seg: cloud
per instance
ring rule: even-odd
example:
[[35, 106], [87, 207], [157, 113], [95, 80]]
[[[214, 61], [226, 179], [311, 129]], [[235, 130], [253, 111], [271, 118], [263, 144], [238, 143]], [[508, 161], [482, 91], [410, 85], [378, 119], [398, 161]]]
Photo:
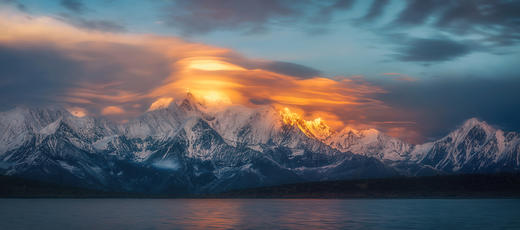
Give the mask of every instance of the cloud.
[[87, 107], [93, 114], [97, 114], [101, 107], [112, 105], [123, 107], [130, 113], [140, 112], [130, 108], [138, 100], [151, 100], [142, 96], [151, 88], [158, 86], [171, 73], [170, 62], [161, 51], [151, 46], [145, 45], [132, 36], [119, 35], [79, 30], [54, 19], [44, 17], [36, 18], [22, 17], [10, 15], [2, 15], [9, 20], [0, 22], [0, 27], [7, 28], [10, 32], [0, 38], [0, 101], [3, 109], [22, 104], [41, 105], [57, 103], [70, 103], [75, 106]]
[[170, 97], [165, 97], [167, 98], [160, 98], [156, 100], [156, 101], [151, 104], [148, 110], [149, 111], [158, 110], [156, 109], [166, 108], [172, 103], [174, 99]]
[[128, 119], [136, 116], [148, 109], [164, 106], [170, 102], [170, 98], [184, 98], [187, 89], [197, 97], [210, 103], [221, 104], [240, 104], [252, 107], [262, 105], [283, 106], [302, 109], [306, 117], [319, 116], [328, 118], [330, 123], [338, 124], [349, 123], [366, 123], [363, 113], [384, 109], [383, 102], [373, 99], [373, 95], [385, 92], [378, 87], [368, 83], [361, 77], [338, 77], [334, 79], [319, 77], [319, 71], [312, 68], [292, 63], [250, 59], [228, 49], [185, 41], [177, 38], [156, 36], [89, 31], [76, 28], [54, 19], [46, 17], [15, 17], [0, 24], [4, 28], [10, 28], [9, 36], [0, 37], [0, 56], [3, 60], [0, 96], [3, 106], [12, 106], [28, 102], [36, 105], [58, 103], [86, 109], [88, 114], [115, 116], [120, 120]]
[[351, 9], [354, 4], [357, 1], [353, 0], [338, 0], [334, 1], [332, 0], [330, 5], [324, 5], [319, 8], [318, 14], [311, 18], [310, 23], [320, 23], [329, 22], [333, 18], [334, 14], [335, 13], [339, 11], [343, 11]]
[[90, 30], [108, 32], [126, 32], [126, 27], [117, 22], [112, 21], [108, 20], [98, 19], [87, 19], [82, 17], [78, 15], [74, 15], [63, 13], [57, 18], [72, 25], [76, 27]]
[[26, 5], [22, 3], [17, 0], [0, 0], [0, 3], [4, 3], [12, 5], [14, 5], [19, 11], [26, 12], [28, 11], [28, 9]]
[[227, 30], [244, 29], [251, 32], [264, 30], [267, 23], [271, 22], [275, 18], [278, 20], [289, 19], [299, 14], [289, 1], [267, 0], [253, 0], [247, 1], [235, 0], [227, 1], [195, 0], [193, 1], [175, 1], [171, 6], [167, 8], [166, 23], [171, 26], [177, 27], [187, 34], [207, 33], [211, 31], [220, 29]]
[[370, 21], [375, 19], [381, 16], [385, 8], [389, 2], [389, 0], [382, 0], [376, 1], [378, 0], [374, 1], [373, 1], [371, 6], [369, 10], [366, 14], [366, 15], [361, 19]]
[[397, 73], [384, 73], [381, 75], [388, 76], [389, 76], [396, 80], [403, 81], [414, 82], [418, 80], [417, 78], [412, 77], [405, 74]]
[[250, 102], [253, 104], [258, 105], [263, 105], [272, 104], [275, 102], [271, 100], [266, 98], [250, 98], [249, 101]]
[[[154, 98], [169, 97], [183, 97], [182, 93], [187, 89], [197, 97], [205, 101], [209, 98], [216, 98], [209, 101], [220, 102], [224, 101], [253, 107], [260, 105], [272, 105], [279, 108], [283, 107], [298, 108], [302, 110], [306, 118], [318, 116], [331, 118], [327, 122], [341, 125], [345, 122], [354, 123], [366, 122], [362, 114], [370, 110], [384, 107], [381, 102], [371, 98], [373, 94], [384, 93], [384, 91], [373, 85], [369, 84], [361, 77], [341, 77], [334, 79], [324, 78], [319, 76], [303, 78], [289, 75], [267, 69], [257, 68], [253, 69], [245, 68], [237, 68], [228, 63], [251, 63], [255, 60], [238, 60], [228, 59], [224, 60], [220, 57], [211, 57], [204, 56], [205, 63], [209, 66], [215, 66], [210, 63], [212, 59], [221, 66], [229, 66], [229, 68], [193, 68], [192, 62], [198, 60], [193, 58], [182, 60], [176, 63], [177, 68], [183, 70], [171, 76], [172, 80], [154, 90], [151, 94]], [[347, 116], [335, 116], [339, 113], [348, 114]], [[181, 95], [171, 95], [176, 92]]]
[[[286, 107], [299, 112], [307, 120], [320, 117], [337, 129], [347, 125], [357, 128], [377, 128], [393, 135], [420, 142], [426, 137], [442, 135], [465, 119], [476, 116], [505, 127], [520, 129], [518, 95], [520, 83], [515, 77], [488, 78], [482, 77], [460, 78], [448, 75], [442, 78], [412, 81], [394, 79], [408, 76], [404, 74], [386, 74], [388, 81], [382, 80], [373, 81], [361, 76], [340, 76], [332, 78], [321, 77], [318, 70], [298, 64], [248, 58], [230, 49], [190, 42], [174, 37], [92, 31], [74, 27], [54, 18], [46, 17], [32, 17], [1, 15], [8, 20], [0, 21], [0, 28], [5, 28], [10, 32], [0, 37], [0, 105], [3, 110], [21, 104], [43, 105], [57, 103], [64, 104], [68, 108], [85, 109], [76, 114], [103, 115], [123, 120], [138, 116], [149, 109], [162, 107], [171, 102], [169, 98], [182, 99], [188, 90], [197, 97], [216, 104], [239, 104], [251, 107], [263, 106]], [[406, 61], [435, 62], [461, 57], [472, 51], [472, 46], [448, 39], [414, 39], [400, 50], [399, 57]]]
[[311, 0], [292, 1], [284, 0], [233, 0], [223, 1], [201, 0], [193, 0], [191, 1], [174, 1], [166, 6], [163, 15], [163, 20], [165, 24], [178, 29], [185, 34], [189, 35], [198, 34], [203, 34], [219, 30], [236, 31], [247, 33], [256, 33], [268, 31], [273, 25], [279, 25], [292, 26], [301, 22], [310, 22], [310, 25], [304, 25], [314, 28], [316, 23], [327, 23], [336, 11], [342, 11], [350, 9], [356, 0], [315, 1]]
[[321, 71], [311, 67], [289, 62], [278, 61], [262, 60], [252, 60], [234, 53], [227, 55], [227, 58], [232, 59], [238, 65], [244, 68], [252, 70], [257, 69], [263, 69], [271, 71], [300, 78], [306, 78], [318, 76], [322, 74]]
[[394, 22], [396, 26], [411, 25], [420, 25], [425, 23], [429, 17], [431, 17], [433, 13], [437, 12], [441, 8], [447, 6], [448, 1], [440, 0], [411, 0], [407, 1], [407, 5], [405, 9], [400, 12]]
[[130, 106], [134, 100], [139, 100], [147, 89], [160, 85], [170, 73], [169, 62], [159, 55], [149, 50], [131, 45], [117, 44], [91, 41], [76, 44], [71, 47], [57, 47], [51, 43], [42, 41], [38, 42], [33, 41], [32, 44], [23, 44], [9, 45], [0, 43], [0, 103], [4, 109], [18, 104], [41, 105], [68, 102], [75, 104], [88, 104], [92, 108], [113, 103]]
[[73, 76], [79, 67], [77, 63], [66, 58], [58, 51], [48, 47], [30, 46], [7, 46], [7, 44], [0, 44], [0, 90], [1, 94], [0, 101], [3, 106], [13, 106], [13, 103], [36, 104], [40, 104], [44, 101], [48, 102], [52, 99], [50, 95], [64, 93], [67, 83], [66, 81], [62, 81], [65, 76]]
[[445, 32], [451, 33], [455, 35], [472, 35], [479, 36], [482, 42], [489, 42], [496, 46], [500, 46], [516, 44], [520, 39], [520, 24], [518, 23], [520, 7], [520, 2], [503, 0], [493, 1], [482, 0], [462, 1], [438, 0], [410, 0], [404, 10], [398, 16], [393, 23], [395, 28], [402, 28], [408, 26], [421, 26], [430, 25]]
[[389, 93], [376, 95], [376, 98], [382, 101], [397, 112], [390, 115], [387, 119], [392, 119], [410, 121], [414, 121], [418, 124], [408, 128], [420, 134], [415, 138], [415, 142], [423, 142], [425, 137], [440, 137], [445, 135], [468, 118], [477, 117], [506, 130], [520, 130], [520, 101], [515, 98], [520, 98], [520, 79], [516, 76], [509, 74], [497, 72], [501, 77], [491, 76], [475, 76], [465, 77], [445, 75], [442, 77], [428, 78], [413, 82], [397, 82], [393, 81], [379, 82], [378, 86], [384, 88]]
[[416, 38], [412, 38], [404, 44], [402, 48], [398, 50], [399, 54], [397, 56], [398, 60], [413, 62], [433, 62], [446, 61], [454, 59], [469, 54], [472, 50], [470, 46], [462, 43], [447, 39], [432, 39]]
[[268, 62], [256, 62], [256, 68], [260, 68], [287, 75], [303, 78], [307, 78], [319, 76], [322, 72], [310, 67], [293, 63], [277, 61], [270, 61]]
[[[366, 30], [370, 30], [381, 37], [383, 43], [400, 46], [397, 51], [400, 55], [393, 56], [400, 61], [426, 62], [430, 64], [454, 59], [468, 54], [476, 50], [496, 54], [508, 53], [520, 40], [520, 26], [518, 13], [520, 9], [520, 1], [499, 0], [495, 1], [477, 0], [452, 1], [447, 0], [411, 0], [399, 2], [404, 4], [404, 8], [400, 10], [395, 1], [373, 1], [367, 11], [365, 16], [353, 21], [353, 25]], [[390, 38], [389, 34], [395, 35], [399, 34], [398, 39]]]
[[88, 113], [84, 108], [78, 107], [70, 107], [66, 108], [68, 112], [69, 112], [74, 116], [79, 117], [83, 117], [87, 115]]
[[152, 164], [154, 167], [167, 170], [171, 170], [175, 171], [181, 168], [181, 165], [177, 162], [179, 161], [173, 160], [166, 160], [162, 159], [164, 160], [157, 161]]
[[104, 108], [103, 108], [101, 112], [102, 115], [117, 115], [124, 114], [125, 112], [122, 108], [115, 106], [108, 106]]
[[67, 9], [76, 13], [83, 13], [85, 10], [86, 9], [83, 3], [79, 0], [61, 0], [60, 2], [61, 6], [62, 6]]
[[442, 12], [437, 21], [436, 26], [441, 28], [445, 28], [459, 34], [472, 33], [480, 34], [486, 37], [486, 40], [491, 41], [498, 45], [510, 45], [516, 43], [520, 40], [520, 25], [519, 21], [520, 1], [486, 1], [480, 0], [478, 1], [466, 1], [452, 2], [449, 8]]

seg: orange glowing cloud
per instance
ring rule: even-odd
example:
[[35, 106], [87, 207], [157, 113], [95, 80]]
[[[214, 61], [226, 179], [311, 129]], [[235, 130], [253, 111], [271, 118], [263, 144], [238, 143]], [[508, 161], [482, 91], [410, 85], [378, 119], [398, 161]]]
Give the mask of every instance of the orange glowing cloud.
[[117, 106], [108, 106], [104, 108], [103, 108], [101, 112], [101, 114], [106, 115], [116, 115], [123, 114], [126, 112], [123, 109]]
[[244, 70], [246, 69], [240, 67], [223, 61], [213, 59], [204, 59], [204, 57], [200, 58], [198, 58], [191, 60], [186, 60], [189, 62], [186, 68], [193, 69], [209, 71], [230, 70]]
[[160, 98], [153, 102], [150, 106], [148, 110], [149, 111], [151, 111], [159, 109], [166, 108], [173, 102], [173, 98], [169, 97], [165, 97], [167, 98]]
[[67, 111], [70, 113], [74, 116], [79, 117], [83, 117], [87, 115], [87, 111], [83, 108], [79, 107], [69, 107], [68, 106]]
[[[344, 125], [373, 124], [367, 115], [371, 113], [384, 114], [391, 110], [373, 96], [386, 92], [382, 89], [369, 83], [359, 76], [351, 77], [318, 77], [304, 78], [281, 73], [264, 67], [271, 61], [250, 59], [242, 56], [231, 50], [213, 46], [185, 41], [175, 37], [84, 31], [48, 17], [25, 17], [17, 15], [0, 15], [7, 20], [0, 21], [0, 44], [11, 46], [28, 46], [36, 44], [43, 45], [59, 50], [65, 57], [81, 65], [81, 70], [64, 93], [60, 94], [57, 100], [75, 107], [86, 108], [91, 114], [100, 111], [102, 115], [135, 116], [147, 110], [154, 110], [167, 107], [176, 98], [183, 98], [187, 90], [206, 103], [217, 106], [237, 104], [253, 107], [268, 104], [281, 109], [284, 117], [294, 117], [293, 111], [298, 111], [298, 119], [304, 121], [301, 125], [307, 128], [309, 135], [321, 136], [325, 134], [315, 131], [317, 126], [322, 130], [341, 129]], [[75, 112], [80, 116], [87, 113]], [[154, 71], [164, 67], [164, 71]], [[283, 110], [289, 106], [289, 111]]]

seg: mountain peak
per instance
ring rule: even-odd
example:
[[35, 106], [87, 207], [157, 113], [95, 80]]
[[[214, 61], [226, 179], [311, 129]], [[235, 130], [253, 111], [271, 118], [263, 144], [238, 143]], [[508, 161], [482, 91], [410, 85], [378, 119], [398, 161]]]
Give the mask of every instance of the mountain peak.
[[[459, 130], [463, 133], [467, 133], [471, 131], [471, 130], [478, 129], [482, 130], [487, 134], [491, 134], [495, 132], [496, 131], [495, 128], [494, 128], [486, 122], [484, 121], [482, 121], [476, 118], [470, 118], [464, 122], [462, 126]], [[459, 131], [454, 131], [457, 132]]]
[[48, 135], [55, 133], [59, 128], [62, 124], [62, 120], [64, 119], [60, 117], [55, 121], [46, 126], [40, 130], [39, 129], [39, 133], [43, 134]]
[[293, 112], [287, 107], [279, 111], [282, 118], [283, 123], [290, 125], [297, 126], [304, 134], [308, 136], [316, 139], [323, 140], [331, 136], [334, 132], [324, 121], [324, 120], [319, 117], [313, 120], [306, 120], [302, 118], [299, 114]]
[[484, 126], [490, 126], [484, 121], [482, 121], [477, 118], [473, 117], [473, 118], [468, 119], [464, 122], [463, 127], [467, 127]]
[[347, 135], [350, 133], [357, 136], [374, 136], [381, 135], [382, 133], [382, 132], [378, 130], [373, 128], [361, 129], [356, 129], [350, 126], [346, 126], [338, 133], [341, 133], [343, 135]]
[[188, 91], [186, 94], [186, 95], [185, 99], [190, 100], [196, 100], [194, 96], [191, 92]]
[[191, 92], [187, 92], [186, 96], [185, 97], [182, 101], [179, 106], [186, 111], [197, 111], [198, 109], [198, 105], [201, 105], [194, 96]]

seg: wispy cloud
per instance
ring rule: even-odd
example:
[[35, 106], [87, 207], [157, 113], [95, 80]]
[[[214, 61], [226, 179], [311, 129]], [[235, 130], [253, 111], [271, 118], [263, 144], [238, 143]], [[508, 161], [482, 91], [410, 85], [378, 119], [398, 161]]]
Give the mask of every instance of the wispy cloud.
[[68, 10], [72, 11], [76, 13], [83, 13], [86, 9], [86, 8], [82, 1], [78, 0], [61, 0], [60, 3], [62, 6]]
[[448, 39], [435, 39], [415, 38], [411, 38], [404, 42], [403, 43], [402, 48], [397, 50], [398, 54], [396, 55], [399, 60], [411, 62], [436, 62], [452, 60], [456, 58], [461, 57], [470, 53], [472, 49], [469, 45], [458, 42]]
[[62, 13], [57, 16], [58, 19], [68, 23], [76, 27], [85, 29], [90, 30], [108, 32], [126, 32], [126, 27], [118, 22], [108, 20], [100, 19], [87, 19], [79, 15]]

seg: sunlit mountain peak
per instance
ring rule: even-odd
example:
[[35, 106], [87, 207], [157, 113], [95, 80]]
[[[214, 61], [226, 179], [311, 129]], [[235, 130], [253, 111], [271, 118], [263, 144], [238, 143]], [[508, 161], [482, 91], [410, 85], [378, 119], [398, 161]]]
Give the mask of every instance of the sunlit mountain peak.
[[301, 117], [298, 113], [293, 112], [288, 108], [286, 107], [280, 111], [280, 114], [284, 123], [290, 125], [294, 126], [295, 125], [307, 136], [321, 140], [323, 140], [331, 136], [334, 132], [324, 121], [323, 119], [319, 117], [312, 120], [306, 120]]

